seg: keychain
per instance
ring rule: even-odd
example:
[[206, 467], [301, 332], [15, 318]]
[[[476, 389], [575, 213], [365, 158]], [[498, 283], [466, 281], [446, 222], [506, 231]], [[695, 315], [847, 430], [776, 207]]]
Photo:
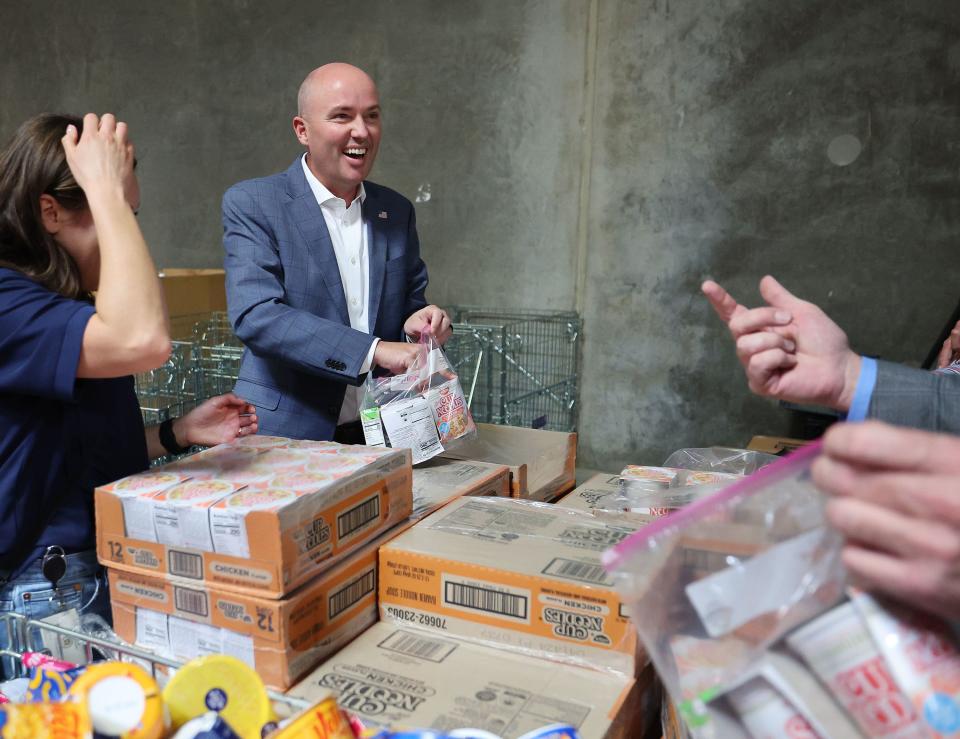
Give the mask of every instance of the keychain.
[[63, 596], [58, 586], [58, 584], [65, 574], [67, 566], [65, 557], [65, 553], [62, 547], [54, 545], [48, 546], [42, 558], [41, 565], [41, 571], [44, 576], [51, 584], [54, 590], [54, 595], [50, 600], [52, 601], [54, 597], [58, 599], [59, 607], [62, 609], [64, 605]]

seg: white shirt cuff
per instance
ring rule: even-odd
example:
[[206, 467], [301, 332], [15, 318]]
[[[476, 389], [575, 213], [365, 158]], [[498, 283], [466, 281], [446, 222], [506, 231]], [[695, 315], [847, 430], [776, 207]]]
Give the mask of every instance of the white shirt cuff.
[[374, 356], [378, 345], [381, 339], [375, 337], [366, 357], [360, 368], [360, 374], [369, 372], [373, 365]]

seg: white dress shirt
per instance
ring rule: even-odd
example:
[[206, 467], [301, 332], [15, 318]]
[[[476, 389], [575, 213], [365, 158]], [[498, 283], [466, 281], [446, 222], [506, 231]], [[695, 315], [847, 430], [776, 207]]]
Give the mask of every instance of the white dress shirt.
[[[334, 250], [344, 291], [351, 328], [369, 334], [369, 256], [368, 241], [369, 225], [363, 220], [361, 207], [365, 197], [364, 185], [360, 184], [357, 195], [348, 208], [344, 200], [332, 194], [315, 176], [309, 168], [304, 154], [301, 164], [308, 183], [320, 207]], [[364, 390], [362, 385], [357, 388], [347, 386], [337, 425], [357, 420]], [[375, 338], [366, 358], [360, 369], [361, 373], [369, 371], [373, 365], [373, 358], [379, 339]]]

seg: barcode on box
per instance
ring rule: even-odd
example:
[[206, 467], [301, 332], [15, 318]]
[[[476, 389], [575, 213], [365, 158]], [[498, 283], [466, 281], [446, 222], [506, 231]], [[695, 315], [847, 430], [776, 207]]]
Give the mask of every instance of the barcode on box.
[[342, 540], [363, 529], [373, 522], [378, 521], [380, 517], [380, 501], [379, 492], [373, 496], [341, 514], [337, 518], [338, 537]]
[[568, 579], [585, 582], [593, 584], [606, 585], [610, 584], [607, 574], [602, 565], [582, 562], [561, 558], [554, 558], [543, 571], [543, 574], [554, 575]]
[[358, 602], [366, 595], [376, 590], [376, 569], [364, 573], [357, 578], [348, 583], [343, 587], [329, 596], [328, 607], [328, 620], [332, 620]]
[[168, 570], [171, 575], [196, 579], [203, 579], [203, 563], [201, 554], [190, 553], [173, 550], [168, 550]]
[[528, 611], [528, 601], [525, 597], [481, 587], [451, 582], [447, 582], [444, 591], [444, 597], [445, 603], [460, 606], [466, 608], [522, 619], [526, 619]]
[[456, 649], [456, 645], [449, 642], [416, 635], [402, 631], [397, 631], [392, 634], [382, 641], [378, 646], [383, 649], [423, 659], [440, 664]]
[[204, 617], [208, 615], [208, 605], [207, 594], [202, 591], [197, 591], [174, 586], [174, 602], [177, 610]]

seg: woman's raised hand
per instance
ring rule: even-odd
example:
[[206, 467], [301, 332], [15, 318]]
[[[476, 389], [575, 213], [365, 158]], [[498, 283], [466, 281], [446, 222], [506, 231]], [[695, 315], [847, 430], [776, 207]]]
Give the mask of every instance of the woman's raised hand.
[[68, 165], [78, 183], [88, 195], [98, 188], [119, 188], [121, 194], [128, 179], [133, 175], [134, 149], [128, 139], [126, 122], [117, 122], [113, 114], [105, 114], [100, 118], [89, 112], [84, 118], [82, 134], [78, 135], [76, 128], [70, 124], [62, 140]]

